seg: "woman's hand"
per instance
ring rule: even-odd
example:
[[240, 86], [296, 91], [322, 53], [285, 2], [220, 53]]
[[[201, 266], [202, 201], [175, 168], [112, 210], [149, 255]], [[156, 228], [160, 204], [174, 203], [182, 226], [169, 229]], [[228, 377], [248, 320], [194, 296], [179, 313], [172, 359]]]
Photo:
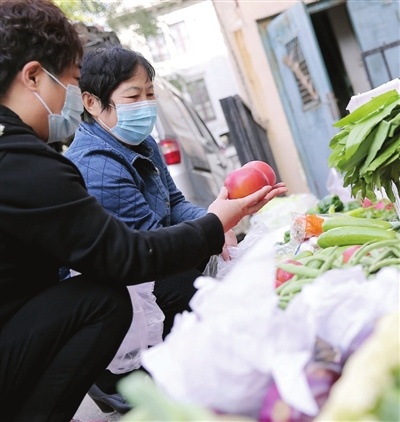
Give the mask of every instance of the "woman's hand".
[[228, 261], [231, 259], [229, 254], [228, 247], [235, 247], [238, 245], [237, 238], [235, 232], [231, 229], [225, 233], [225, 242], [221, 255], [223, 259], [223, 260]]
[[243, 217], [256, 213], [266, 204], [275, 197], [286, 193], [287, 191], [286, 185], [283, 181], [272, 186], [266, 186], [255, 192], [245, 197], [236, 199], [228, 199], [228, 192], [226, 188], [222, 187], [218, 196], [214, 202], [208, 207], [208, 212], [213, 213], [219, 218], [223, 226], [225, 233], [232, 229], [238, 224]]

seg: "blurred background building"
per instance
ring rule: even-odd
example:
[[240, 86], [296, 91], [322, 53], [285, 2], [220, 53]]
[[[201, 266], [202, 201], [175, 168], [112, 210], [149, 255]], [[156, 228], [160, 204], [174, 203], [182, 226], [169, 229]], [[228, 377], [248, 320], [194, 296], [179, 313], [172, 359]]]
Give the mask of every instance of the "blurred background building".
[[[173, 82], [193, 104], [216, 138], [227, 134], [235, 145], [242, 162], [251, 159], [264, 159], [277, 168], [281, 178], [287, 182], [290, 193], [312, 192], [319, 198], [327, 193], [329, 141], [339, 131], [332, 125], [347, 113], [346, 106], [353, 95], [367, 91], [400, 76], [400, 2], [396, 0], [311, 0], [303, 1], [287, 0], [263, 1], [241, 0], [179, 0], [169, 1], [145, 0], [127, 0], [122, 8], [113, 15], [110, 24], [123, 44], [143, 53], [153, 64], [158, 74]], [[143, 22], [148, 24], [147, 31], [143, 31]], [[142, 25], [137, 24], [140, 13]]]

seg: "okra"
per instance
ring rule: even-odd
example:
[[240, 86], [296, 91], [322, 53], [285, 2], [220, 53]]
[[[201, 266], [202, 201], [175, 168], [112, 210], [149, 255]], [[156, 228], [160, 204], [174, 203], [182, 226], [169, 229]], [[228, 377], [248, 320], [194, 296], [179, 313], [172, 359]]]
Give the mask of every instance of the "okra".
[[392, 230], [387, 230], [380, 228], [350, 226], [346, 226], [342, 227], [338, 227], [332, 228], [318, 236], [317, 241], [318, 245], [322, 248], [330, 247], [335, 245], [339, 246], [352, 245], [362, 245], [368, 242], [373, 241], [396, 239], [396, 233]]
[[330, 218], [326, 219], [322, 225], [322, 230], [325, 232], [334, 228], [341, 227], [349, 226], [353, 227], [376, 228], [380, 228], [386, 230], [393, 228], [390, 222], [384, 220], [371, 218], [354, 217], [348, 216], [344, 216], [342, 217], [338, 217]]

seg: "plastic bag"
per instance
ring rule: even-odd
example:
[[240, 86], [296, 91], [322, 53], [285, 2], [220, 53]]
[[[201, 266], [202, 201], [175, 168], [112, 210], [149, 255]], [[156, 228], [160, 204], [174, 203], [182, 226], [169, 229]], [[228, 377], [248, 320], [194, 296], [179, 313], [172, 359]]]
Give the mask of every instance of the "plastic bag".
[[115, 356], [107, 369], [116, 374], [130, 372], [141, 367], [141, 351], [162, 342], [162, 337], [164, 314], [156, 303], [156, 299], [153, 293], [154, 287], [154, 282], [149, 282], [127, 287], [131, 298], [134, 313], [131, 325]]
[[324, 218], [315, 214], [303, 214], [295, 213], [292, 217], [292, 223], [290, 229], [290, 238], [297, 243], [301, 243], [313, 237], [319, 236], [323, 232], [322, 225], [325, 220]]
[[343, 177], [337, 170], [332, 168], [329, 173], [326, 186], [328, 190], [331, 195], [338, 195], [342, 202], [349, 202], [354, 200], [351, 193], [351, 186], [344, 187], [344, 181]]
[[204, 275], [202, 276], [216, 277], [216, 276], [218, 269], [218, 262], [220, 255], [214, 255], [212, 256], [211, 256], [205, 268], [202, 273]]
[[248, 251], [251, 247], [260, 237], [265, 236], [270, 232], [268, 228], [263, 224], [259, 224], [249, 231], [245, 237], [236, 247], [232, 246], [228, 247], [228, 251], [231, 259], [229, 261], [225, 261], [222, 257], [222, 255], [218, 256], [217, 264], [217, 268], [216, 272], [214, 276], [217, 279], [223, 279], [236, 263], [238, 259]]

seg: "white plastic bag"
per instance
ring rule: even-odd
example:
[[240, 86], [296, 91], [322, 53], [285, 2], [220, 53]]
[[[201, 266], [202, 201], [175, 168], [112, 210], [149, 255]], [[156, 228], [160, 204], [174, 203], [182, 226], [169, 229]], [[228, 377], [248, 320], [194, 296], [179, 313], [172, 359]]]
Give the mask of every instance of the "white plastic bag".
[[343, 177], [337, 170], [332, 168], [329, 172], [326, 186], [328, 190], [331, 195], [338, 195], [342, 202], [349, 202], [355, 199], [352, 196], [350, 186], [344, 187], [344, 182]]
[[165, 317], [163, 313], [157, 304], [156, 299], [153, 293], [154, 287], [154, 282], [149, 282], [127, 287], [130, 294], [134, 313], [131, 325], [115, 356], [107, 369], [116, 374], [125, 373], [137, 369], [141, 366], [141, 351], [146, 349], [150, 346], [154, 346], [162, 341], [163, 322]]

